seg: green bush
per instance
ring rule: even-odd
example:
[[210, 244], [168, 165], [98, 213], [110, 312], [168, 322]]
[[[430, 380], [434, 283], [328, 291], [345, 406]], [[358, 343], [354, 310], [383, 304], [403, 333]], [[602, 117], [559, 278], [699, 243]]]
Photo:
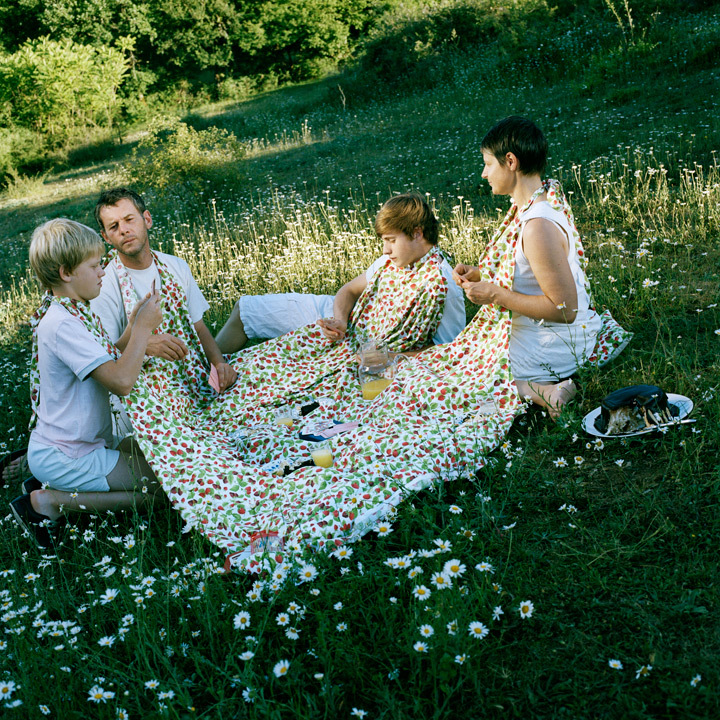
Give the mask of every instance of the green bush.
[[193, 184], [207, 172], [242, 158], [246, 152], [244, 144], [231, 132], [215, 127], [198, 131], [176, 118], [158, 118], [152, 123], [148, 134], [133, 152], [127, 171], [132, 182], [142, 188], [152, 188], [160, 193], [177, 183]]
[[256, 91], [256, 82], [253, 78], [248, 76], [234, 77], [223, 77], [218, 80], [217, 88], [218, 99], [223, 100], [240, 101], [248, 98]]
[[11, 175], [14, 171], [24, 166], [39, 161], [42, 155], [41, 149], [43, 145], [42, 139], [36, 132], [23, 128], [0, 128], [0, 181], [5, 176]]
[[15, 125], [43, 133], [50, 147], [64, 144], [72, 138], [80, 136], [85, 128], [95, 126], [111, 126], [117, 109], [117, 91], [128, 68], [127, 61], [121, 51], [108, 47], [91, 47], [77, 44], [69, 40], [57, 41], [44, 38], [26, 44], [14, 54], [0, 58], [0, 106], [9, 111], [9, 120]]
[[589, 95], [600, 87], [605, 87], [608, 82], [627, 82], [641, 67], [645, 71], [659, 69], [665, 60], [657, 51], [658, 44], [649, 42], [643, 38], [626, 46], [621, 44], [615, 48], [602, 50], [591, 57], [584, 79], [586, 91]]

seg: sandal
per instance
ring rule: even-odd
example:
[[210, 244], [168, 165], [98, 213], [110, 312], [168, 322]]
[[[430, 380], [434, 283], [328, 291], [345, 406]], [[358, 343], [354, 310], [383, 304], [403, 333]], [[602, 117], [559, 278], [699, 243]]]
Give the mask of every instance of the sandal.
[[52, 548], [59, 539], [60, 532], [66, 523], [64, 518], [54, 521], [48, 517], [35, 511], [32, 506], [29, 493], [15, 498], [10, 504], [11, 511], [19, 525], [33, 538], [40, 549]]
[[27, 460], [27, 449], [20, 449], [6, 455], [0, 460], [0, 476], [7, 484], [16, 480], [20, 481], [24, 493], [28, 494], [35, 490], [42, 488], [42, 483], [33, 476], [29, 468]]

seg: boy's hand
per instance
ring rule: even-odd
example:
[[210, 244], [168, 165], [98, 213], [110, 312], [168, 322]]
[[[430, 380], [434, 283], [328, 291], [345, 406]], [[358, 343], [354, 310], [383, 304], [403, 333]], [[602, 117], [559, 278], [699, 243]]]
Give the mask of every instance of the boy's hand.
[[141, 299], [136, 303], [131, 312], [128, 319], [128, 324], [132, 327], [135, 321], [137, 314], [139, 310], [147, 301], [152, 295], [152, 293], [147, 293], [145, 297]]
[[132, 309], [135, 314], [134, 323], [138, 324], [139, 326], [150, 330], [151, 332], [157, 328], [162, 321], [162, 311], [160, 305], [160, 297], [157, 293], [150, 294], [148, 298], [141, 302], [139, 307]]
[[464, 264], [457, 264], [452, 273], [453, 278], [458, 286], [463, 287], [463, 283], [470, 282], [477, 282], [480, 278], [480, 273], [478, 267]]
[[345, 338], [347, 330], [347, 323], [344, 323], [334, 318], [317, 319], [317, 323], [321, 328], [324, 335], [329, 339], [335, 341], [339, 341]]

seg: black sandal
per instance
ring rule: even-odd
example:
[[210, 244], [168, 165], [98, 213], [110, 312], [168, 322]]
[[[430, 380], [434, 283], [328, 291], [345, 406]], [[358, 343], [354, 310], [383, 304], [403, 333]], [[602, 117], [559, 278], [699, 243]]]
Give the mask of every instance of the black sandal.
[[60, 533], [66, 522], [65, 517], [53, 522], [49, 517], [35, 511], [32, 506], [29, 493], [14, 499], [10, 504], [11, 511], [19, 525], [30, 534], [40, 549], [52, 548], [59, 539]]
[[[21, 480], [21, 485], [24, 493], [29, 494], [34, 490], [42, 489], [42, 483], [32, 476], [26, 461], [20, 465], [19, 476]], [[22, 458], [26, 458], [27, 454], [27, 449], [20, 449], [6, 455], [0, 460], [0, 477], [1, 479], [5, 471], [14, 461]]]

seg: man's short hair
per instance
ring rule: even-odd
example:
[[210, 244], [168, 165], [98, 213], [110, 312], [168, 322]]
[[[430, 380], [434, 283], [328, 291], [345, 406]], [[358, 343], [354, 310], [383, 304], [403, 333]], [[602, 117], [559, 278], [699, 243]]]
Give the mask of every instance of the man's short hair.
[[104, 242], [96, 231], [80, 223], [63, 218], [48, 221], [34, 230], [29, 251], [30, 264], [39, 281], [45, 289], [51, 290], [61, 284], [60, 269], [62, 265], [67, 272], [72, 272], [85, 260], [95, 255], [101, 255], [105, 249]]
[[99, 212], [104, 208], [114, 206], [123, 199], [129, 199], [141, 215], [146, 211], [146, 206], [142, 197], [136, 192], [128, 188], [122, 187], [118, 187], [103, 191], [100, 196], [96, 204], [94, 212], [95, 219], [101, 231], [104, 231], [104, 226]]
[[433, 212], [423, 196], [415, 192], [399, 194], [391, 198], [382, 207], [375, 218], [375, 230], [378, 236], [394, 231], [402, 232], [412, 238], [415, 229], [419, 227], [422, 231], [425, 238], [432, 246], [438, 243], [439, 223]]
[[512, 152], [518, 159], [520, 172], [526, 175], [540, 174], [544, 172], [547, 159], [548, 146], [545, 136], [535, 123], [527, 119], [517, 116], [511, 116], [499, 122], [487, 132], [481, 142], [481, 149], [491, 153], [501, 165], [505, 165], [507, 152]]

